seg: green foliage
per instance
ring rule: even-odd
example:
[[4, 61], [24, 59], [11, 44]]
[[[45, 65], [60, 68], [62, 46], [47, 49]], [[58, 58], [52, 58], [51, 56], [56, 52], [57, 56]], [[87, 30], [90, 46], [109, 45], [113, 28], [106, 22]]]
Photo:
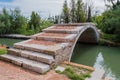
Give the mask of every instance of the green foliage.
[[7, 52], [7, 50], [5, 49], [0, 49], [0, 56], [2, 54], [6, 54]]
[[69, 66], [70, 67], [68, 67], [61, 73], [64, 74], [70, 78], [72, 80], [85, 80], [85, 78], [90, 77], [91, 77], [90, 74], [80, 74], [76, 73], [74, 69], [73, 68]]
[[59, 70], [57, 70], [54, 72], [61, 74], [63, 73]]
[[33, 29], [37, 30], [37, 27], [40, 27], [40, 16], [36, 13], [33, 11], [31, 15], [31, 17], [29, 23], [29, 29], [35, 28]]
[[24, 26], [26, 22], [27, 21], [25, 17], [23, 17], [20, 13], [20, 11], [17, 7], [15, 10], [11, 10], [8, 14], [8, 12], [4, 7], [3, 10], [3, 14], [0, 14], [0, 34], [4, 34], [13, 33], [21, 33], [19, 32], [23, 25]]
[[0, 34], [4, 34], [9, 32], [11, 25], [10, 21], [10, 17], [7, 10], [4, 8], [3, 9], [3, 14], [4, 15], [0, 14]]
[[77, 3], [75, 0], [71, 0], [71, 2], [70, 6], [71, 4], [70, 8], [69, 8], [66, 0], [65, 1], [63, 6], [63, 10], [62, 17], [64, 23], [70, 23], [68, 22], [76, 23], [85, 22], [86, 21], [86, 17], [85, 14], [86, 16], [85, 12], [84, 7], [83, 9], [84, 5], [83, 2], [81, 0], [77, 0]]
[[113, 41], [113, 39], [114, 41], [116, 36], [112, 34], [105, 34], [105, 33], [101, 35], [101, 38]]
[[10, 33], [22, 33], [18, 31], [21, 29], [22, 29], [23, 26], [27, 23], [27, 19], [26, 18], [22, 16], [20, 12], [21, 12], [19, 8], [14, 9], [16, 10], [11, 11], [10, 18], [11, 23], [12, 25], [11, 26]]
[[17, 8], [14, 10], [9, 11], [4, 8], [3, 7], [3, 12], [4, 13], [0, 14], [0, 34], [10, 34], [8, 33], [19, 34], [30, 35], [43, 31], [41, 30], [47, 27], [52, 25], [53, 24], [49, 21], [47, 20], [41, 20], [39, 15], [37, 13], [33, 12], [32, 12], [30, 20], [29, 20], [22, 15], [21, 16], [21, 12], [19, 8]]
[[102, 22], [103, 16], [99, 15], [100, 16], [94, 15], [92, 18], [92, 22], [94, 22], [95, 23], [97, 28], [100, 29], [101, 29]]
[[50, 26], [54, 24], [47, 20], [41, 20], [41, 26], [40, 24], [41, 30]]
[[90, 73], [85, 73], [87, 74], [80, 75], [86, 78], [90, 78], [91, 77]]
[[94, 20], [97, 24], [99, 29], [101, 29], [103, 33], [104, 31], [105, 35], [103, 37], [108, 39], [111, 40], [115, 41], [120, 42], [120, 15], [119, 17], [120, 13], [120, 6], [117, 6], [117, 7], [113, 9], [111, 8], [110, 10], [106, 11], [101, 15], [103, 16], [98, 16], [94, 18]]
[[120, 7], [119, 5], [116, 9], [112, 9], [103, 13], [102, 25], [99, 26], [101, 26], [101, 30], [105, 33], [107, 34], [111, 34], [115, 35], [115, 40], [119, 42], [120, 42], [120, 15], [119, 17], [120, 13]]
[[68, 6], [67, 1], [68, 0], [65, 0], [63, 7], [63, 13], [62, 18], [63, 16], [64, 23], [69, 23], [70, 21], [70, 15]]
[[76, 6], [77, 4], [76, 11], [76, 21], [77, 23], [81, 22], [85, 22], [85, 13], [83, 9], [83, 4], [81, 0], [78, 0]]
[[[106, 7], [110, 7], [114, 9], [118, 6], [120, 5], [120, 0], [105, 0], [108, 1], [110, 3], [111, 3], [111, 4], [105, 4], [108, 6]], [[110, 5], [112, 4], [112, 5], [112, 6]]]
[[76, 5], [75, 0], [71, 0], [71, 11], [70, 9], [71, 13], [70, 11], [71, 18], [71, 22], [76, 22]]
[[89, 5], [88, 10], [88, 15], [87, 22], [91, 22], [92, 21], [91, 18], [91, 7]]

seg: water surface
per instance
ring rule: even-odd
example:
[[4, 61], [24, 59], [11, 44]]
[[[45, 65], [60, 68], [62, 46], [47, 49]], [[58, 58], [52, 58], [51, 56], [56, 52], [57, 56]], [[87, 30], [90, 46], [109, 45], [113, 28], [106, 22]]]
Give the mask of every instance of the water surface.
[[104, 69], [106, 71], [106, 75], [113, 78], [112, 80], [120, 80], [120, 47], [110, 47], [106, 46], [90, 45], [77, 43], [73, 53], [71, 61], [74, 62], [86, 65], [95, 67], [96, 68]]
[[11, 47], [13, 46], [13, 44], [24, 40], [18, 39], [12, 39], [4, 38], [0, 38], [0, 44], [3, 44], [8, 46]]

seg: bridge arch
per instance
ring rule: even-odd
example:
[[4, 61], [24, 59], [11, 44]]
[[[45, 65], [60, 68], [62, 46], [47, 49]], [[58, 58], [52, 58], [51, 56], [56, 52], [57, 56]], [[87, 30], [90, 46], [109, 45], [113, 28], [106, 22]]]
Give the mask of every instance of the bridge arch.
[[70, 62], [73, 52], [73, 51], [77, 42], [87, 43], [91, 43], [94, 44], [98, 42], [99, 40], [99, 33], [96, 27], [94, 26], [96, 25], [86, 25], [88, 26], [83, 26], [77, 36], [75, 40], [71, 49], [70, 56], [69, 55], [69, 60]]
[[[1, 56], [0, 55], [0, 59], [2, 59], [10, 62], [23, 67], [26, 68], [27, 68], [40, 73], [43, 73], [47, 71], [55, 65], [59, 65], [61, 63], [65, 61], [70, 61], [74, 48], [77, 42], [78, 41], [88, 43], [97, 43], [99, 39], [99, 34], [94, 24], [92, 23], [75, 23], [77, 24], [72, 23], [70, 24], [59, 24], [51, 26], [50, 27], [43, 30], [43, 32], [36, 34], [32, 36], [31, 35], [31, 39], [16, 43], [14, 45], [13, 49], [8, 49], [8, 54]], [[39, 65], [33, 65], [37, 67], [37, 69], [36, 69], [32, 67], [33, 62], [37, 63], [36, 62], [40, 65], [38, 69], [38, 66]], [[42, 65], [46, 67], [47, 68], [42, 67], [41, 64], [42, 62]], [[26, 64], [29, 61], [30, 64], [27, 64], [27, 67]]]

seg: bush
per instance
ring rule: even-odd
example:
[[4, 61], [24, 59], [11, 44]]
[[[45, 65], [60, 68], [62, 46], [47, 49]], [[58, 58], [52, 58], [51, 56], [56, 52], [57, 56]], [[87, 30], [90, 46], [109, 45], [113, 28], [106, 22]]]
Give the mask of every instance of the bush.
[[115, 39], [116, 36], [112, 34], [107, 34], [105, 33], [101, 35], [101, 38], [108, 40], [115, 41], [116, 37]]
[[110, 36], [108, 36], [114, 39], [116, 41], [120, 42], [120, 16], [119, 18], [120, 12], [120, 6], [118, 6], [118, 7], [114, 9], [110, 9], [110, 10], [103, 13], [103, 15], [104, 17], [102, 21], [102, 25], [100, 25], [101, 27], [101, 29], [104, 33], [109, 34], [113, 34]]
[[90, 74], [77, 74], [73, 68], [71, 67], [67, 67], [63, 73], [64, 74], [70, 78], [70, 79], [75, 80], [85, 80], [85, 78], [90, 77], [91, 77]]

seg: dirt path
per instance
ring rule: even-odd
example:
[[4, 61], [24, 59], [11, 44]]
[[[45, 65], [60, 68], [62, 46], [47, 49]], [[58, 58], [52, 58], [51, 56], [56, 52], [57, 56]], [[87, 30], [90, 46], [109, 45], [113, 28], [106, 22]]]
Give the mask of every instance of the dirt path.
[[0, 80], [69, 80], [66, 76], [62, 75], [56, 73], [52, 70], [46, 74], [45, 75], [41, 75], [37, 73], [33, 72], [31, 72], [20, 67], [15, 66], [11, 64], [1, 61], [0, 62]]

